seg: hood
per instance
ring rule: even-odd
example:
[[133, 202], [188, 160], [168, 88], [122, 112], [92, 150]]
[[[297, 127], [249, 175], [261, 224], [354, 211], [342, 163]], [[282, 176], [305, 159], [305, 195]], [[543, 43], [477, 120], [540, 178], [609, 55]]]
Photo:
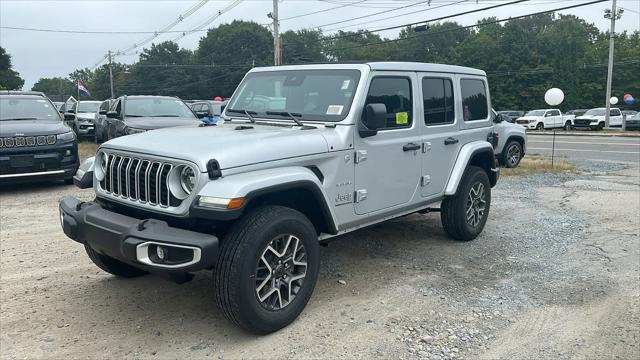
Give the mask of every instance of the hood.
[[77, 118], [82, 119], [93, 120], [95, 117], [96, 113], [77, 113], [76, 116]]
[[[157, 156], [191, 161], [199, 167], [202, 172], [206, 171], [206, 164], [211, 159], [216, 159], [220, 165], [221, 169], [225, 169], [270, 161], [328, 152], [328, 143], [323, 133], [328, 130], [321, 126], [316, 129], [302, 130], [295, 128], [254, 124], [227, 123], [221, 125], [204, 127], [194, 126], [177, 127], [168, 129], [162, 129], [144, 133], [116, 138], [105, 143], [102, 147], [131, 152], [143, 153]], [[252, 126], [252, 129], [236, 130], [241, 125]]]
[[140, 129], [147, 130], [151, 130], [163, 128], [180, 126], [191, 125], [198, 125], [202, 122], [196, 118], [168, 117], [142, 117], [138, 118], [126, 118], [126, 125], [130, 127]]
[[518, 120], [537, 120], [543, 117], [541, 116], [525, 116], [515, 119]]
[[59, 120], [16, 120], [14, 121], [0, 121], [0, 137], [28, 136], [47, 135], [65, 133], [72, 130], [63, 122]]
[[596, 119], [599, 117], [592, 115], [583, 115], [575, 118], [575, 120], [589, 120]]

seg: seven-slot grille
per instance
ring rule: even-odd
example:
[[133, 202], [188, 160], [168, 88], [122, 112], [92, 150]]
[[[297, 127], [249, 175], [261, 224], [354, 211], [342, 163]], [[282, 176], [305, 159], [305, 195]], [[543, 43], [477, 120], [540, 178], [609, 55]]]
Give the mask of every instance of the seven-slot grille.
[[105, 178], [100, 183], [101, 188], [109, 194], [123, 198], [137, 201], [154, 206], [168, 207], [180, 205], [180, 201], [172, 195], [169, 189], [169, 175], [174, 166], [173, 164], [159, 161], [119, 155], [113, 154], [108, 154], [108, 158], [105, 170]]
[[15, 147], [22, 147], [29, 146], [27, 147], [39, 146], [52, 145], [57, 142], [57, 135], [49, 135], [47, 136], [38, 136], [16, 137], [12, 137], [0, 138], [0, 147], [8, 147], [6, 148]]

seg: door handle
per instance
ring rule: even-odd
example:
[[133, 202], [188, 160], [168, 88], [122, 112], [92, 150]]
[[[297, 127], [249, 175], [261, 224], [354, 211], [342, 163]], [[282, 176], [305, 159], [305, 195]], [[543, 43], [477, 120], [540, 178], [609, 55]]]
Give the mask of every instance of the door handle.
[[421, 145], [413, 143], [408, 143], [403, 146], [403, 151], [407, 152], [408, 151], [413, 151], [421, 149]]
[[444, 145], [452, 145], [457, 143], [460, 141], [457, 139], [452, 137], [448, 137], [450, 138], [445, 139], [444, 143], [446, 144]]

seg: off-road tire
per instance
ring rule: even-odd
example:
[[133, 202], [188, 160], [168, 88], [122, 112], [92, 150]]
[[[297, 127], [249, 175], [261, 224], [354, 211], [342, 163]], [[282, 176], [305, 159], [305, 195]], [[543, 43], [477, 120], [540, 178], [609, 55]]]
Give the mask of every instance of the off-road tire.
[[139, 269], [107, 256], [98, 253], [89, 246], [85, 245], [85, 249], [89, 257], [95, 265], [106, 272], [119, 277], [128, 278], [133, 278], [142, 276], [148, 273], [143, 270]]
[[[522, 145], [517, 140], [513, 140], [508, 142], [504, 148], [501, 161], [504, 166], [508, 168], [513, 168], [517, 167], [522, 158], [523, 150]], [[517, 157], [514, 162], [511, 160], [512, 154], [510, 153], [513, 147], [517, 147]]]
[[[462, 178], [455, 195], [445, 197], [441, 204], [441, 222], [446, 233], [452, 238], [459, 241], [467, 241], [474, 240], [482, 231], [486, 223], [490, 209], [491, 195], [491, 189], [489, 179], [485, 170], [476, 166], [469, 166], [466, 170]], [[484, 186], [486, 206], [484, 213], [478, 225], [473, 227], [468, 223], [466, 218], [467, 200], [472, 188], [479, 183]]]
[[[258, 334], [266, 334], [279, 330], [294, 321], [304, 309], [314, 289], [318, 274], [319, 262], [319, 245], [316, 231], [313, 225], [302, 213], [290, 208], [279, 206], [265, 206], [252, 210], [246, 214], [232, 226], [222, 240], [220, 254], [213, 277], [213, 283], [216, 301], [226, 318], [250, 332]], [[258, 299], [255, 274], [258, 262], [267, 246], [275, 238], [288, 234], [297, 237], [302, 243], [306, 252], [307, 267], [304, 281], [295, 297], [288, 305], [276, 310], [268, 310]]]

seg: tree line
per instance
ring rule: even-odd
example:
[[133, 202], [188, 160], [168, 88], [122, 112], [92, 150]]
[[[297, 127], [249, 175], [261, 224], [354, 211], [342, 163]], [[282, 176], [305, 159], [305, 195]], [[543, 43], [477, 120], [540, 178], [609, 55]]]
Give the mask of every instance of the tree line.
[[[410, 61], [454, 64], [482, 69], [488, 73], [494, 107], [498, 109], [529, 109], [545, 107], [543, 95], [548, 88], [559, 87], [565, 92], [564, 110], [604, 106], [608, 52], [608, 33], [599, 31], [596, 26], [572, 15], [543, 14], [499, 23], [494, 17], [480, 20], [477, 27], [467, 27], [452, 21], [432, 24], [425, 31], [417, 32], [410, 28], [403, 29], [396, 38], [385, 38], [365, 30], [337, 32], [329, 35], [316, 30], [287, 31], [281, 34], [283, 64], [350, 61]], [[130, 65], [113, 63], [115, 95], [134, 94], [174, 95], [185, 99], [210, 99], [216, 96], [229, 97], [248, 69], [273, 64], [273, 37], [268, 29], [254, 22], [235, 21], [210, 29], [200, 40], [196, 50], [183, 49], [173, 42], [156, 43], [140, 52], [138, 62]], [[626, 92], [640, 98], [640, 31], [630, 33], [624, 32], [616, 35], [613, 94], [621, 99]], [[54, 94], [60, 93], [75, 94], [75, 81], [81, 81], [92, 91], [93, 99], [104, 99], [110, 96], [108, 68], [106, 64], [94, 70], [78, 69], [66, 78], [42, 78], [34, 85], [33, 90]], [[640, 109], [637, 104], [629, 108]]]

